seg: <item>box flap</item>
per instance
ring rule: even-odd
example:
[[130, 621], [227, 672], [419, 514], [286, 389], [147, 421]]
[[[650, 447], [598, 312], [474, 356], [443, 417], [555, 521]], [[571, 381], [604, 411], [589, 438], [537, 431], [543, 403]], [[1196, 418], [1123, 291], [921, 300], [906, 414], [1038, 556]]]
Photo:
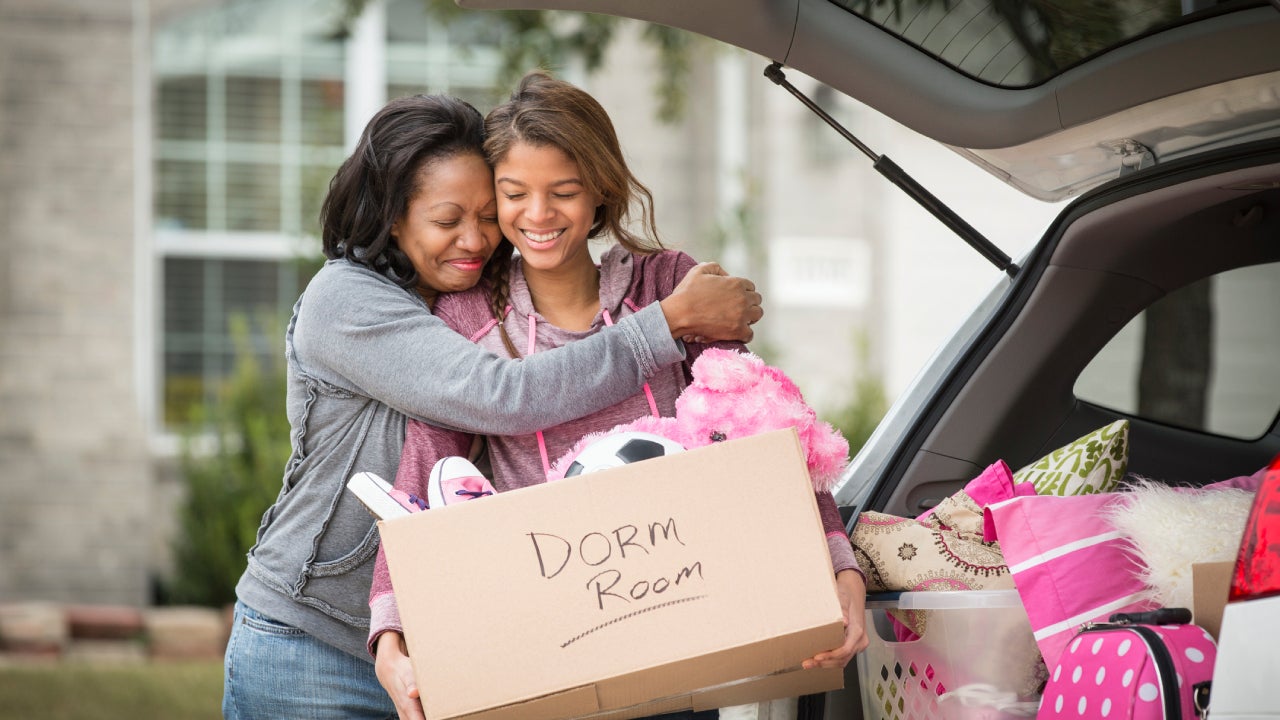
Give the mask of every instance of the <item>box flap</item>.
[[568, 717], [583, 717], [593, 715], [600, 710], [595, 686], [584, 686], [480, 712], [462, 717], [466, 720], [555, 720]]
[[1224, 609], [1228, 597], [1230, 584], [1235, 564], [1233, 560], [1228, 561], [1192, 564], [1193, 614], [1193, 622], [1203, 628], [1217, 641]]
[[843, 621], [836, 622], [788, 635], [762, 639], [752, 644], [729, 648], [696, 658], [689, 658], [599, 681], [596, 685], [602, 708], [627, 707], [671, 692], [672, 687], [684, 692], [691, 690], [700, 692], [712, 687], [723, 688], [752, 679], [798, 671], [801, 662], [815, 654], [814, 648], [829, 649], [840, 645], [844, 638]]

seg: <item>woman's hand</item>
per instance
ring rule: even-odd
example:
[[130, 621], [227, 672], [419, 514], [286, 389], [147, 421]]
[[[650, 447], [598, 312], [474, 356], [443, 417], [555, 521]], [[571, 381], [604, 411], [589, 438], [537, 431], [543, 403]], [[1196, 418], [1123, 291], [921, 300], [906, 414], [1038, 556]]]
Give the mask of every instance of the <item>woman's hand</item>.
[[395, 704], [400, 720], [425, 720], [425, 715], [421, 705], [419, 691], [416, 684], [412, 667], [402, 633], [391, 631], [382, 633], [377, 639], [375, 662], [375, 670], [379, 681]]
[[853, 570], [844, 570], [836, 575], [837, 592], [844, 613], [845, 631], [845, 642], [841, 647], [820, 653], [802, 663], [804, 669], [845, 667], [851, 659], [870, 644], [865, 631], [865, 582], [861, 574]]
[[751, 326], [763, 316], [762, 299], [749, 279], [730, 276], [715, 262], [704, 262], [692, 268], [671, 294], [660, 302], [673, 337], [696, 342], [723, 341], [749, 342], [753, 337]]

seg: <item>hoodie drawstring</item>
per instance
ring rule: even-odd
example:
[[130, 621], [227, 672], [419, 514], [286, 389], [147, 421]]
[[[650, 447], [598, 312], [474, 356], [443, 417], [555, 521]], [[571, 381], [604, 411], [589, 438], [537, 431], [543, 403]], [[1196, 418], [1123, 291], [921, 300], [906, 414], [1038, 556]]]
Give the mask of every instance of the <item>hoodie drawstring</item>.
[[[652, 415], [656, 418], [661, 417], [654, 396], [647, 381], [643, 386], [644, 391], [649, 404]], [[606, 326], [612, 326], [613, 324], [610, 314], [607, 309], [602, 308], [602, 314]]]

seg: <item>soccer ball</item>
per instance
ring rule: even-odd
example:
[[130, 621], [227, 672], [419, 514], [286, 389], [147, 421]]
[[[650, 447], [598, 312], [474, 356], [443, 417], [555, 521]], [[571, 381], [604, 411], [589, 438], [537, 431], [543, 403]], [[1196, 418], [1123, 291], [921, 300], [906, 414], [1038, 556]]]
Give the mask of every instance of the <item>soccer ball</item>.
[[684, 451], [684, 447], [672, 440], [655, 434], [636, 431], [627, 431], [604, 437], [586, 446], [572, 461], [565, 473], [565, 478], [603, 470]]

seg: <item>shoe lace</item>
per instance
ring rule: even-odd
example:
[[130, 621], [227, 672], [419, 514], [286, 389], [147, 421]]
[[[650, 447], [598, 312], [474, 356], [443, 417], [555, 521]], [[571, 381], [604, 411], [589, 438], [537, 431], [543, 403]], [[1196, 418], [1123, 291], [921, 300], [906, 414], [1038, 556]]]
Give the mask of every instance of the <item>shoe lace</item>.
[[[479, 475], [457, 478], [457, 480], [463, 485], [453, 492], [456, 496], [470, 499], [474, 499], [494, 494], [494, 491], [486, 478]], [[473, 487], [477, 487], [480, 489], [469, 489]]]
[[486, 490], [476, 491], [464, 489], [459, 489], [454, 493], [458, 496], [465, 496], [473, 499], [494, 494], [492, 493], [494, 492]]

